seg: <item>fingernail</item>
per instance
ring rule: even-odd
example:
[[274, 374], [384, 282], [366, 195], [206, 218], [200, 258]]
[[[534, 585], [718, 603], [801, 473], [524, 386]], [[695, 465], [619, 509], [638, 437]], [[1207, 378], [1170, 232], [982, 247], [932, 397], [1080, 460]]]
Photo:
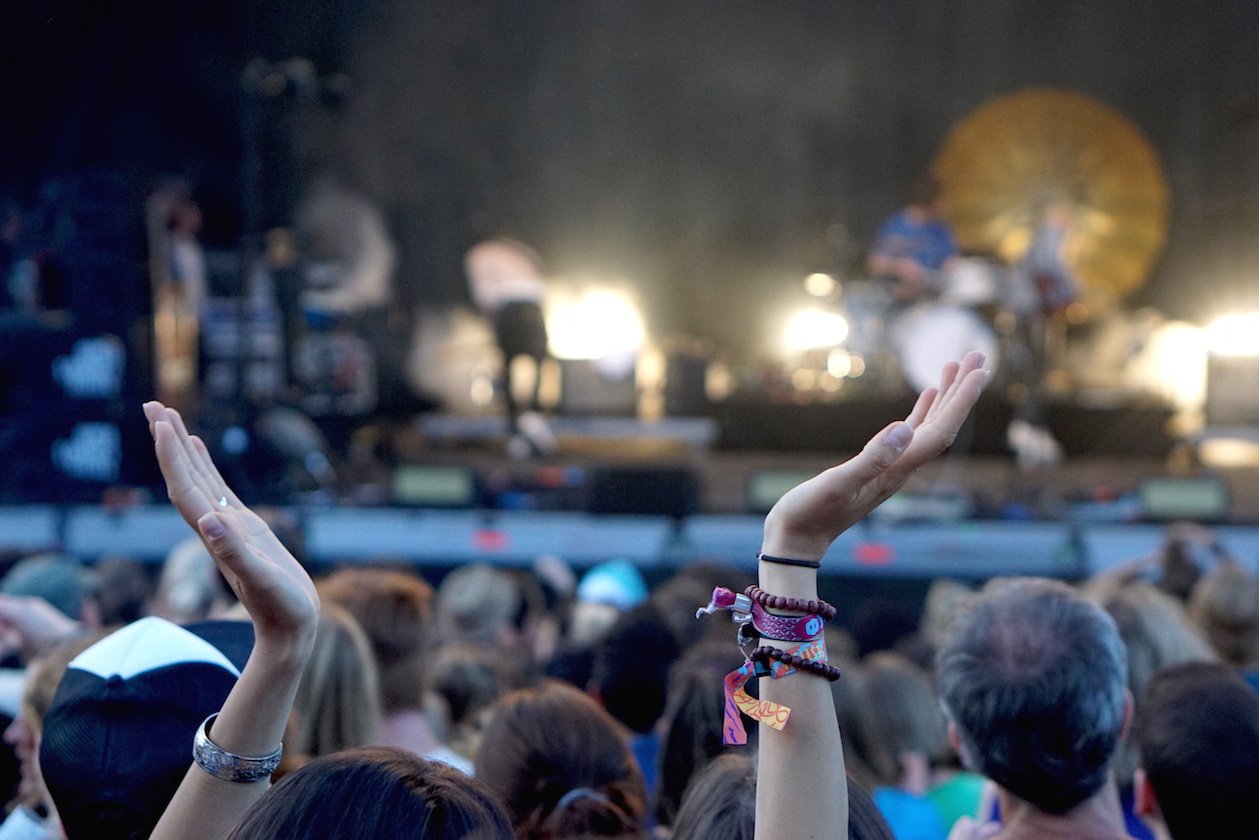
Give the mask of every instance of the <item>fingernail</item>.
[[912, 437], [912, 429], [906, 424], [902, 423], [897, 425], [890, 430], [887, 439], [889, 444], [898, 450], [903, 449], [908, 445]]
[[210, 539], [218, 539], [226, 534], [226, 527], [220, 518], [214, 514], [207, 514], [200, 520], [199, 525], [203, 534]]

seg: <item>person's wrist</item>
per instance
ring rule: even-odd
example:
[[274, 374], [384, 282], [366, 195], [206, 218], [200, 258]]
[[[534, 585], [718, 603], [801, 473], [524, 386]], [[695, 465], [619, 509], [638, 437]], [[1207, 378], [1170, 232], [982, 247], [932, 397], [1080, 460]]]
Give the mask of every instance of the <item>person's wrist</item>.
[[264, 665], [268, 671], [289, 673], [301, 671], [313, 652], [315, 632], [313, 625], [308, 631], [295, 634], [279, 634], [261, 631], [257, 632], [254, 648], [250, 658]]
[[811, 561], [821, 561], [834, 537], [811, 530], [795, 527], [772, 509], [765, 519], [763, 530], [762, 554]]

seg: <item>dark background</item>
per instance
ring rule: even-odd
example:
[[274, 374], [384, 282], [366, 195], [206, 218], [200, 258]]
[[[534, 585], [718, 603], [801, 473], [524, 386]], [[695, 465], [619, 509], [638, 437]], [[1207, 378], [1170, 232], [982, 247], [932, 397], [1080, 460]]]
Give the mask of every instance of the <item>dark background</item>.
[[729, 351], [766, 337], [766, 316], [812, 269], [856, 267], [878, 220], [901, 204], [954, 123], [991, 97], [1029, 86], [1062, 86], [1090, 95], [1128, 115], [1162, 156], [1173, 194], [1167, 251], [1133, 302], [1197, 320], [1259, 302], [1259, 7], [1253, 0], [1050, 2], [1039, 0], [725, 0], [672, 2], [471, 0], [191, 0], [8, 0], [0, 11], [0, 193], [29, 205], [52, 173], [105, 164], [123, 172], [139, 196], [164, 173], [188, 177], [207, 211], [209, 244], [230, 248], [242, 232], [242, 69], [251, 58], [308, 57], [323, 75], [345, 72], [357, 91], [337, 109], [281, 98], [261, 104], [261, 223], [283, 224], [307, 176], [329, 166], [381, 204], [400, 248], [399, 286], [408, 303], [444, 304], [465, 298], [458, 256], [477, 233], [505, 230], [537, 245], [557, 275], [630, 280], [637, 286], [653, 333], [707, 336]]

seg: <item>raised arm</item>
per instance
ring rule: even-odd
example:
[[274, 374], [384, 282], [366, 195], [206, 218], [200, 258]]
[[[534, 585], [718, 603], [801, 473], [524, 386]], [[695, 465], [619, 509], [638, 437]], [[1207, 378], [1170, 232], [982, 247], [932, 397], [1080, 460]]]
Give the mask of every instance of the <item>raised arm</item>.
[[[210, 742], [221, 751], [247, 757], [269, 756], [279, 747], [304, 665], [311, 652], [318, 616], [318, 597], [310, 577], [265, 524], [235, 496], [220, 475], [200, 438], [189, 435], [177, 411], [151, 401], [144, 408], [170, 499], [185, 520], [197, 532], [253, 622], [256, 638], [252, 654], [209, 731]], [[216, 777], [193, 763], [151, 837], [155, 840], [218, 840], [227, 836], [247, 807], [265, 792], [268, 779], [244, 783]]]
[[[761, 554], [804, 561], [820, 561], [835, 538], [900, 489], [914, 471], [944, 451], [951, 443], [978, 398], [987, 379], [982, 354], [971, 353], [962, 362], [946, 365], [939, 388], [924, 391], [907, 420], [893, 423], [870, 440], [860, 454], [795, 487], [782, 497], [766, 517]], [[792, 709], [789, 720], [781, 732], [761, 724], [756, 817], [756, 840], [821, 840], [825, 838], [847, 838], [848, 803], [840, 733], [829, 688], [825, 681], [803, 673], [783, 679], [760, 681], [761, 697]], [[761, 561], [759, 569], [760, 588], [771, 594], [806, 600], [817, 600], [817, 572], [811, 568]], [[762, 638], [761, 644], [785, 648], [788, 643]]]

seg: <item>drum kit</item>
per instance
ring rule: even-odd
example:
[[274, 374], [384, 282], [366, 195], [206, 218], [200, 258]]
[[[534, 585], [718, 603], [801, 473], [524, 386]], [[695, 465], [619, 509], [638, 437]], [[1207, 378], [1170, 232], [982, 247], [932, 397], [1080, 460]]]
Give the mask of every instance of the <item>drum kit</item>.
[[987, 355], [989, 370], [998, 370], [1003, 356], [1003, 344], [1017, 336], [999, 336], [997, 326], [1002, 312], [1009, 312], [1016, 303], [1010, 292], [1018, 284], [1013, 272], [984, 259], [963, 258], [952, 261], [930, 285], [933, 290], [908, 304], [894, 300], [886, 285], [876, 280], [851, 284], [843, 292], [838, 304], [851, 328], [845, 348], [873, 363], [866, 368], [873, 371], [898, 371], [901, 379], [883, 382], [891, 387], [899, 387], [901, 381], [917, 392], [936, 384], [942, 364], [975, 349]]
[[1162, 249], [1167, 229], [1169, 189], [1156, 151], [1135, 125], [1109, 106], [1074, 91], [1031, 87], [992, 99], [961, 120], [950, 133], [930, 170], [940, 187], [940, 208], [965, 253], [985, 256], [951, 260], [913, 303], [897, 302], [879, 280], [849, 284], [838, 303], [851, 324], [847, 348], [875, 362], [871, 370], [900, 371], [888, 387], [921, 389], [933, 385], [942, 362], [974, 349], [984, 351], [999, 380], [1029, 384], [1056, 362], [1046, 358], [1045, 329], [1061, 315], [1022, 266], [1050, 207], [1068, 207], [1071, 220], [1060, 257], [1081, 285], [1078, 312], [1065, 315], [1112, 312], [1143, 283]]

